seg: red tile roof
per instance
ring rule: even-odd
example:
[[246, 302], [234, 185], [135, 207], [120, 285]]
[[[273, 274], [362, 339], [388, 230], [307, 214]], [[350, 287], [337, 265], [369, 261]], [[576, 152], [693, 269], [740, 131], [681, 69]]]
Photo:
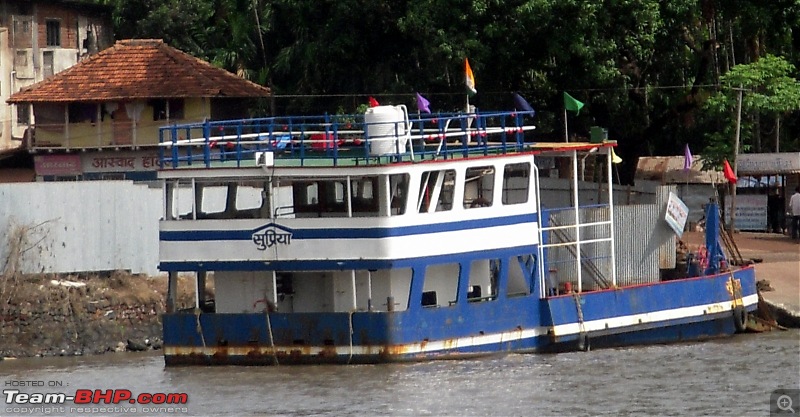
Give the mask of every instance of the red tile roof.
[[119, 40], [115, 45], [49, 78], [20, 90], [8, 99], [8, 103], [77, 102], [98, 102], [156, 98], [232, 97], [237, 98], [270, 96], [269, 88], [258, 85], [167, 45], [162, 40], [146, 39]]

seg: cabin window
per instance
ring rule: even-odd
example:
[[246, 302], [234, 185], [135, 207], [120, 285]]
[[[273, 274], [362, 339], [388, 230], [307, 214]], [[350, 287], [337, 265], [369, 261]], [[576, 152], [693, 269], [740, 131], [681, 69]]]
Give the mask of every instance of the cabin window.
[[531, 291], [532, 282], [536, 266], [535, 258], [531, 255], [525, 255], [512, 257], [508, 259], [508, 275], [507, 294], [509, 297], [530, 295]]
[[452, 305], [456, 303], [460, 268], [459, 263], [450, 263], [452, 264], [434, 265], [428, 266], [425, 271], [421, 304], [424, 307], [435, 307]]
[[476, 260], [471, 262], [470, 269], [467, 298], [468, 302], [476, 302], [492, 300], [496, 299], [497, 293], [497, 281], [499, 270], [499, 264], [494, 260], [482, 259], [484, 260]]
[[235, 209], [237, 218], [266, 218], [270, 217], [268, 188], [268, 183], [262, 182], [248, 182], [238, 185], [236, 190]]
[[61, 46], [61, 31], [60, 20], [48, 19], [46, 22], [46, 45], [49, 47], [57, 47]]
[[473, 208], [488, 207], [492, 205], [494, 188], [495, 170], [491, 165], [484, 167], [472, 167], [467, 169], [465, 176], [464, 198], [463, 202], [464, 208]]
[[529, 198], [530, 176], [530, 163], [518, 163], [516, 164], [509, 164], [505, 166], [503, 179], [502, 202], [505, 205], [522, 204], [527, 203]]
[[347, 204], [345, 200], [346, 183], [345, 180], [325, 180], [321, 181], [309, 181], [295, 182], [293, 185], [293, 195], [295, 214], [305, 213], [322, 217], [343, 217], [347, 216]]
[[353, 217], [376, 216], [379, 212], [379, 208], [377, 194], [378, 182], [378, 177], [365, 177], [361, 178], [351, 178], [351, 200]]
[[420, 193], [418, 199], [419, 212], [422, 213], [433, 211], [447, 211], [452, 209], [456, 174], [454, 170], [442, 170], [440, 171], [427, 171], [423, 173], [421, 178]]
[[215, 184], [211, 184], [195, 183], [196, 196], [199, 201], [194, 201], [199, 209], [197, 219], [210, 218], [222, 218], [226, 210], [226, 206], [228, 193], [228, 187], [223, 185]]
[[389, 177], [391, 196], [391, 215], [400, 215], [404, 214], [406, 209], [409, 180], [409, 174], [394, 174]]

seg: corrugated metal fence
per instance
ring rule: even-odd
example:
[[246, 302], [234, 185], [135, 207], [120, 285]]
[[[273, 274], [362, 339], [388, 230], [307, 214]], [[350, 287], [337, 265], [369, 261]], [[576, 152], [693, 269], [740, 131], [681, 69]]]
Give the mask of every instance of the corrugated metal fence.
[[5, 260], [20, 254], [19, 270], [24, 273], [62, 273], [123, 270], [151, 275], [158, 275], [158, 223], [162, 210], [162, 198], [160, 189], [127, 181], [93, 181], [89, 182], [56, 182], [0, 184], [0, 228], [5, 231], [5, 239], [0, 240], [0, 268], [5, 267]]
[[[158, 226], [163, 204], [161, 189], [127, 181], [91, 181], [87, 182], [63, 182], [0, 184], [0, 228], [6, 231], [4, 239], [0, 240], [0, 269], [12, 250], [14, 235], [25, 230], [20, 269], [23, 273], [64, 273], [121, 270], [151, 275], [158, 275]], [[658, 277], [658, 268], [672, 268], [675, 263], [675, 246], [674, 235], [662, 219], [669, 187], [661, 187], [656, 194], [647, 196], [638, 189], [636, 201], [656, 200], [656, 204], [615, 205], [616, 264], [618, 285], [649, 282]], [[566, 199], [566, 204], [556, 206], [569, 206], [569, 192], [553, 181], [542, 184], [542, 198], [544, 206]], [[599, 270], [606, 270], [610, 245], [604, 242], [583, 247], [584, 256], [593, 258]], [[581, 209], [581, 222], [606, 220], [598, 209]], [[583, 239], [607, 234], [607, 226], [597, 226], [595, 230], [587, 227]], [[574, 213], [566, 209], [557, 221], [565, 225], [574, 224]], [[626, 187], [615, 187], [615, 200], [624, 204]], [[603, 196], [595, 190], [582, 190], [581, 203], [591, 203], [583, 201], [585, 195]], [[584, 277], [584, 288], [595, 288], [591, 275]], [[575, 276], [564, 268], [562, 283]]]

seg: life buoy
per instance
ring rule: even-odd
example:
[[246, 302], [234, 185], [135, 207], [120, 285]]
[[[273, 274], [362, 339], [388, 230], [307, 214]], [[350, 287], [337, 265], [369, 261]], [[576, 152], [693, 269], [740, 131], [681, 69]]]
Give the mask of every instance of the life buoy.
[[741, 333], [747, 330], [748, 313], [746, 309], [742, 306], [737, 306], [733, 308], [733, 314], [734, 322], [737, 333]]

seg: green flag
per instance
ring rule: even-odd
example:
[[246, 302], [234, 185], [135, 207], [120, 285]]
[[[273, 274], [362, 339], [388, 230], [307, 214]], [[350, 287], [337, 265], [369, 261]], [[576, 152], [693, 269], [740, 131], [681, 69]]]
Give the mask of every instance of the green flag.
[[564, 103], [566, 110], [575, 111], [578, 115], [580, 110], [585, 104], [574, 98], [566, 92], [563, 93], [564, 99]]

